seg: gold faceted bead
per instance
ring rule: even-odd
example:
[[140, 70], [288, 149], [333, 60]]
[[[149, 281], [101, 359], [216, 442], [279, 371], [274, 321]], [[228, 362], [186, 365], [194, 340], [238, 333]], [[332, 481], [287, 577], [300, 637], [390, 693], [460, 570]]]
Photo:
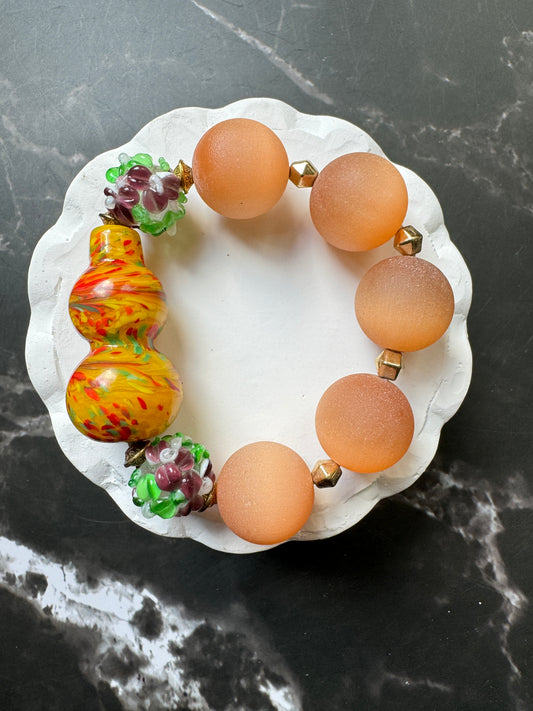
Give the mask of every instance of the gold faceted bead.
[[217, 486], [215, 482], [211, 491], [207, 494], [203, 495], [204, 503], [200, 510], [201, 512], [206, 510], [217, 503], [217, 490], [216, 492]]
[[145, 460], [145, 450], [150, 444], [150, 440], [138, 440], [129, 445], [125, 453], [125, 457], [124, 466], [127, 467], [134, 466], [139, 468]]
[[403, 357], [401, 352], [388, 349], [384, 349], [376, 360], [377, 373], [379, 377], [391, 380], [395, 380], [403, 366]]
[[421, 251], [423, 238], [422, 234], [412, 226], [404, 226], [397, 231], [394, 240], [394, 246], [397, 251], [406, 256], [413, 256], [417, 254]]
[[188, 192], [194, 183], [193, 175], [191, 167], [185, 164], [183, 160], [180, 160], [173, 173], [180, 179], [181, 187], [184, 193]]
[[109, 213], [99, 213], [99, 216], [102, 221], [103, 225], [112, 224], [120, 224], [120, 223], [117, 218], [116, 218], [108, 212]]
[[299, 162], [295, 162], [290, 165], [289, 179], [296, 187], [303, 188], [311, 188], [318, 175], [318, 170], [314, 167], [310, 161], [301, 161]]
[[320, 488], [334, 487], [337, 483], [342, 474], [342, 470], [338, 464], [332, 460], [319, 460], [315, 465], [311, 473], [314, 485]]

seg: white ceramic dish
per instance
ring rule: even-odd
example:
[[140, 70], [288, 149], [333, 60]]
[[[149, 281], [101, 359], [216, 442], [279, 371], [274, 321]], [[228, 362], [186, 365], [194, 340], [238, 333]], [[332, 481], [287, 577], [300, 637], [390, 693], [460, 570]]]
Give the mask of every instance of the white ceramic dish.
[[[273, 211], [258, 219], [232, 222], [212, 212], [191, 189], [186, 214], [175, 236], [142, 237], [147, 264], [164, 284], [171, 314], [156, 346], [173, 360], [184, 381], [185, 403], [171, 430], [180, 430], [209, 447], [216, 472], [232, 452], [250, 441], [275, 440], [294, 448], [310, 465], [324, 456], [314, 432], [314, 408], [325, 388], [338, 378], [353, 372], [375, 372], [374, 361], [380, 350], [363, 335], [353, 313], [353, 299], [359, 279], [376, 261], [395, 254], [391, 242], [370, 253], [352, 254], [329, 248], [314, 229], [308, 213], [309, 192], [290, 185]], [[88, 265], [89, 231], [100, 223], [106, 168], [117, 164], [118, 153], [147, 152], [175, 164], [181, 158], [190, 165], [197, 140], [211, 125], [230, 117], [250, 117], [269, 125], [283, 141], [291, 162], [308, 159], [320, 169], [337, 156], [358, 150], [384, 154], [374, 141], [360, 129], [334, 117], [305, 115], [273, 99], [246, 99], [217, 110], [198, 108], [178, 109], [151, 121], [127, 144], [96, 157], [72, 180], [59, 221], [38, 242], [29, 271], [29, 294], [32, 311], [26, 346], [27, 365], [33, 384], [48, 407], [59, 446], [80, 472], [107, 491], [130, 519], [159, 535], [191, 538], [219, 550], [241, 554], [266, 548], [242, 541], [224, 526], [215, 507], [207, 512], [169, 520], [145, 519], [133, 504], [127, 483], [131, 471], [122, 467], [126, 444], [102, 444], [87, 439], [72, 426], [65, 409], [64, 392], [71, 373], [88, 351], [88, 346], [68, 318], [68, 297], [75, 282]], [[471, 376], [471, 353], [467, 338], [466, 318], [471, 298], [471, 280], [464, 261], [448, 237], [438, 200], [427, 185], [412, 172], [398, 165], [409, 189], [409, 208], [405, 223], [415, 225], [424, 235], [423, 257], [439, 266], [451, 283], [457, 304], [451, 326], [441, 340], [423, 351], [405, 355], [406, 364], [397, 382], [410, 401], [415, 415], [415, 436], [407, 455], [391, 469], [371, 477], [345, 472], [335, 489], [317, 490], [314, 510], [304, 529], [294, 538], [304, 540], [330, 537], [357, 523], [380, 499], [407, 488], [426, 469], [436, 450], [441, 427], [455, 412], [465, 396]]]

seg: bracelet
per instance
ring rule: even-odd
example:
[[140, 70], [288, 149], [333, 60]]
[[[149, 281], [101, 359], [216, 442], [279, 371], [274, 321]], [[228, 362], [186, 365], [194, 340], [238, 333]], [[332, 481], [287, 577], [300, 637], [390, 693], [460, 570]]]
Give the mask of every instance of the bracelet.
[[[274, 544], [292, 537], [305, 523], [313, 506], [315, 486], [335, 486], [343, 468], [362, 473], [380, 472], [403, 457], [413, 438], [414, 420], [409, 403], [394, 381], [402, 366], [402, 353], [423, 349], [444, 335], [454, 312], [452, 287], [437, 267], [415, 255], [421, 250], [422, 235], [413, 227], [402, 225], [409, 199], [401, 173], [387, 160], [371, 153], [352, 153], [339, 157], [318, 172], [307, 160], [290, 164], [284, 148], [274, 131], [252, 119], [230, 119], [214, 126], [199, 140], [189, 169], [181, 160], [173, 172], [162, 157], [156, 164], [148, 154], [120, 155], [120, 165], [107, 171], [104, 224], [90, 234], [91, 265], [72, 290], [69, 308], [75, 327], [90, 343], [90, 352], [74, 372], [67, 387], [67, 409], [73, 423], [86, 437], [105, 442], [128, 441], [127, 464], [136, 466], [130, 481], [134, 502], [145, 514], [168, 518], [202, 510], [217, 501], [223, 521], [240, 537], [257, 544]], [[185, 214], [186, 195], [193, 184], [208, 206], [230, 219], [245, 219], [265, 213], [282, 197], [288, 178], [299, 187], [310, 187], [310, 216], [319, 234], [335, 248], [355, 252], [376, 248], [392, 238], [400, 255], [378, 262], [361, 280], [355, 298], [356, 317], [364, 333], [384, 350], [377, 360], [377, 375], [354, 373], [329, 386], [316, 407], [316, 433], [328, 458], [317, 463], [312, 472], [296, 452], [277, 442], [250, 443], [233, 454], [222, 468], [216, 483], [207, 449], [181, 433], [162, 436], [177, 415], [183, 396], [181, 380], [169, 360], [154, 348], [154, 342], [168, 313], [161, 284], [144, 264], [138, 228], [153, 235], [174, 231]]]

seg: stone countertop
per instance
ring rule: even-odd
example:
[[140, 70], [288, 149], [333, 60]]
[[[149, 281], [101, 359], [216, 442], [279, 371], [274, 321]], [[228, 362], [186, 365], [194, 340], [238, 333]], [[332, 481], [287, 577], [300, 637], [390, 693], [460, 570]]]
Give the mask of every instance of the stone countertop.
[[[0, 597], [3, 614], [0, 695], [4, 709], [295, 709], [532, 709], [531, 634], [533, 486], [527, 478], [531, 468], [531, 284], [533, 24], [529, 0], [477, 4], [446, 0], [438, 4], [413, 0], [374, 2], [251, 2], [104, 3], [31, 2], [4, 2], [0, 78], [0, 189], [0, 300], [3, 321], [0, 431], [1, 465]], [[475, 289], [468, 327], [474, 355], [473, 381], [463, 406], [443, 430], [438, 452], [427, 473], [407, 491], [383, 501], [360, 524], [332, 539], [309, 543], [290, 543], [253, 556], [228, 556], [188, 540], [164, 539], [133, 525], [104, 493], [77, 472], [58, 448], [45, 408], [29, 382], [24, 362], [24, 343], [29, 316], [25, 279], [32, 252], [41, 235], [58, 219], [68, 184], [90, 158], [127, 141], [149, 120], [179, 106], [218, 107], [241, 98], [263, 95], [286, 101], [302, 112], [342, 117], [366, 130], [394, 162], [411, 167], [439, 196], [450, 235], [469, 265]]]

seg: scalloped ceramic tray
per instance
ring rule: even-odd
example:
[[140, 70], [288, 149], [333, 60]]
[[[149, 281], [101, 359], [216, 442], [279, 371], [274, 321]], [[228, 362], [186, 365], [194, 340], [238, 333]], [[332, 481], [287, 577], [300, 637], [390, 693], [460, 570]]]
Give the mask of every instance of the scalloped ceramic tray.
[[[311, 467], [324, 456], [314, 431], [315, 406], [324, 390], [336, 379], [353, 372], [375, 372], [375, 359], [380, 350], [363, 335], [355, 319], [353, 301], [358, 281], [372, 264], [395, 253], [390, 242], [369, 253], [344, 253], [328, 246], [313, 228], [308, 209], [309, 193], [290, 184], [281, 200], [266, 216], [246, 221], [229, 221], [210, 210], [191, 189], [186, 214], [175, 236], [143, 237], [146, 263], [163, 282], [171, 314], [156, 346], [174, 362], [184, 381], [185, 402], [171, 430], [185, 432], [209, 448], [217, 472], [230, 454], [246, 443], [259, 440], [274, 440], [294, 448]], [[81, 473], [106, 490], [130, 519], [159, 535], [192, 538], [221, 551], [244, 553], [267, 548], [242, 541], [224, 526], [215, 507], [204, 513], [168, 520], [144, 518], [132, 502], [127, 482], [131, 471], [122, 467], [126, 445], [98, 443], [85, 438], [71, 425], [64, 403], [65, 387], [72, 372], [89, 350], [68, 317], [68, 297], [75, 282], [88, 265], [89, 231], [100, 223], [106, 168], [116, 164], [118, 154], [144, 152], [164, 157], [174, 166], [181, 158], [190, 165], [196, 142], [211, 125], [231, 117], [250, 117], [269, 125], [284, 143], [290, 162], [307, 159], [320, 169], [337, 156], [357, 150], [383, 154], [378, 145], [361, 129], [334, 117], [303, 115], [284, 103], [269, 99], [247, 99], [216, 110], [200, 108], [181, 108], [153, 120], [126, 145], [97, 156], [72, 180], [59, 221], [38, 242], [29, 271], [29, 293], [32, 311], [26, 350], [30, 378], [49, 410], [58, 444]], [[471, 374], [471, 355], [465, 321], [471, 300], [471, 280], [464, 261], [449, 238], [438, 201], [428, 186], [414, 173], [398, 165], [409, 190], [409, 208], [404, 224], [414, 224], [424, 235], [422, 257], [438, 265], [452, 284], [457, 307], [449, 330], [437, 343], [420, 352], [408, 354], [398, 384], [410, 400], [415, 416], [415, 435], [408, 453], [393, 468], [372, 477], [345, 472], [335, 489], [317, 490], [313, 514], [296, 539], [307, 540], [330, 537], [357, 523], [380, 499], [407, 488], [426, 469], [436, 450], [441, 427], [455, 412], [466, 394]]]

